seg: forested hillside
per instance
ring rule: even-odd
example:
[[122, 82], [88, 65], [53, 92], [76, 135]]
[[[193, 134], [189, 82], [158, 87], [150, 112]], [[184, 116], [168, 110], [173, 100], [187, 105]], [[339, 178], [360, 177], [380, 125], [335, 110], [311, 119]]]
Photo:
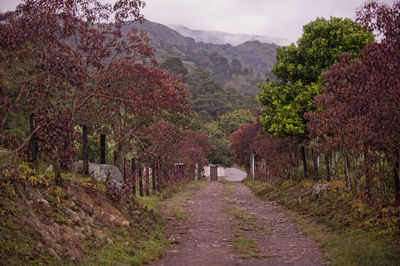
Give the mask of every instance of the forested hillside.
[[275, 62], [277, 44], [272, 44], [262, 43], [258, 41], [249, 41], [239, 45], [235, 46], [228, 44], [217, 44], [198, 42], [191, 38], [184, 37], [175, 31], [164, 25], [149, 21], [142, 23], [143, 24], [131, 22], [124, 25], [123, 31], [127, 31], [134, 28], [145, 31], [150, 39], [150, 43], [156, 50], [156, 57], [160, 63], [169, 57], [173, 56], [181, 59], [190, 72], [194, 71], [198, 66], [211, 72], [211, 77], [222, 84], [224, 88], [228, 88], [233, 87], [238, 90], [245, 93], [257, 93], [258, 89], [256, 85], [267, 78], [274, 79], [270, 71]]

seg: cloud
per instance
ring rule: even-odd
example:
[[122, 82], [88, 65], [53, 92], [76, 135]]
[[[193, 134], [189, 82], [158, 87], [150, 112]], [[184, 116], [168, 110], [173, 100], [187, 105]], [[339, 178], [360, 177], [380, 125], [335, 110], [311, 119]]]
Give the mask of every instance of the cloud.
[[[319, 17], [324, 17], [328, 19], [332, 16], [354, 18], [356, 9], [362, 6], [365, 0], [245, 0], [214, 0], [210, 1], [198, 0], [147, 0], [143, 13], [147, 19], [167, 25], [172, 24], [180, 24], [195, 29], [221, 31], [233, 33], [239, 33], [274, 36], [287, 39], [291, 42], [295, 42], [302, 34], [302, 26]], [[15, 8], [18, 2], [14, 0], [1, 0], [0, 5], [0, 10], [9, 10]], [[392, 4], [397, 0], [384, 0], [385, 3]], [[103, 2], [112, 2], [116, 0], [100, 0]]]

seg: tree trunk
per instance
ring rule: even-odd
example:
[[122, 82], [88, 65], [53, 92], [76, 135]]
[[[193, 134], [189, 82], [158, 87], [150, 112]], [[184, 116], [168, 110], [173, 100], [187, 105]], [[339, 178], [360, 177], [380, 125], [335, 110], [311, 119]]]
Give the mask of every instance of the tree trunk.
[[55, 164], [54, 162], [53, 168], [55, 176], [55, 181], [56, 185], [61, 186], [63, 185], [63, 182], [61, 174], [60, 164], [57, 161]]
[[131, 168], [132, 176], [133, 180], [131, 181], [133, 182], [132, 187], [132, 193], [135, 197], [136, 195], [136, 162], [134, 157], [133, 157], [131, 162], [132, 162]]
[[332, 174], [334, 176], [336, 176], [336, 152], [333, 152], [331, 158]]
[[394, 175], [395, 193], [395, 199], [397, 204], [400, 204], [400, 188], [399, 171], [399, 156], [398, 154], [394, 165]]
[[146, 167], [145, 172], [145, 192], [148, 197], [150, 193], [150, 179], [149, 172], [150, 172], [148, 167]]
[[144, 194], [143, 193], [143, 170], [140, 165], [140, 162], [139, 165], [138, 169], [139, 173], [139, 193], [142, 198]]
[[349, 162], [349, 157], [346, 151], [344, 160], [345, 162], [345, 178], [347, 190], [351, 191], [350, 190], [351, 188], [350, 182], [349, 169], [350, 160]]
[[125, 152], [120, 145], [118, 145], [116, 150], [114, 154], [114, 157], [115, 165], [120, 171], [121, 175], [125, 178], [125, 171], [124, 167], [125, 157]]
[[329, 155], [327, 154], [325, 154], [325, 159], [326, 169], [327, 181], [330, 182], [331, 180], [329, 160]]
[[[37, 160], [38, 148], [36, 138], [36, 133], [32, 135], [29, 145], [30, 155], [29, 159], [32, 166], [32, 167], [36, 168], [37, 164]], [[29, 116], [30, 120], [30, 132], [32, 133], [36, 128], [36, 122], [32, 114]]]
[[301, 146], [301, 150], [303, 162], [303, 164], [304, 178], [307, 178], [308, 177], [307, 168], [306, 154], [305, 147], [303, 146]]
[[156, 192], [157, 191], [156, 186], [156, 172], [154, 164], [152, 167], [152, 182], [153, 192]]
[[366, 178], [365, 181], [366, 185], [365, 192], [366, 198], [368, 203], [371, 204], [372, 200], [372, 177], [370, 161], [368, 151], [366, 151], [365, 153], [364, 151], [364, 156], [365, 174]]
[[299, 165], [298, 154], [297, 149], [295, 149], [294, 154], [294, 164], [295, 162], [294, 171], [295, 178], [298, 178], [299, 174]]
[[106, 159], [104, 158], [106, 158], [105, 154], [106, 156], [106, 136], [105, 134], [101, 134], [100, 137], [100, 164], [104, 164], [106, 163]]
[[315, 180], [319, 180], [319, 175], [318, 168], [317, 157], [314, 151], [314, 147], [311, 148], [312, 154], [312, 156], [314, 168]]
[[255, 155], [256, 154], [252, 153], [250, 155], [250, 168], [251, 180], [254, 180], [255, 178]]
[[198, 162], [196, 162], [195, 167], [195, 181], [198, 181], [199, 177], [199, 167]]
[[83, 125], [83, 173], [86, 175], [90, 174], [89, 173], [89, 169], [88, 152], [88, 137], [87, 126], [85, 125]]

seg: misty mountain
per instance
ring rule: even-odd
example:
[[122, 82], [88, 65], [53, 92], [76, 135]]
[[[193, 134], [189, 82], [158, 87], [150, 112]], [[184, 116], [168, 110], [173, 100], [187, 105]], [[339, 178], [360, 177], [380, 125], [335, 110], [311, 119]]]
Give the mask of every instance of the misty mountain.
[[124, 25], [122, 31], [127, 31], [133, 28], [146, 32], [150, 39], [150, 43], [156, 50], [156, 58], [161, 63], [169, 57], [178, 57], [182, 60], [189, 72], [193, 72], [198, 67], [208, 70], [212, 73], [212, 78], [222, 84], [224, 88], [232, 87], [242, 92], [256, 94], [258, 91], [257, 83], [262, 82], [267, 78], [274, 79], [270, 71], [276, 61], [276, 49], [278, 45], [271, 43], [263, 43], [257, 40], [253, 41], [247, 41], [239, 45], [234, 46], [230, 44], [221, 44], [198, 42], [193, 38], [183, 36], [176, 31], [162, 24], [147, 21], [141, 24], [134, 22], [130, 22]]
[[184, 26], [180, 25], [170, 25], [168, 26], [182, 35], [182, 36], [189, 37], [193, 38], [195, 41], [200, 42], [210, 43], [217, 44], [224, 44], [239, 45], [249, 41], [258, 41], [266, 43], [276, 43], [280, 44], [286, 42], [286, 40], [282, 38], [268, 36], [262, 35], [258, 35], [238, 34], [215, 31], [194, 30]]

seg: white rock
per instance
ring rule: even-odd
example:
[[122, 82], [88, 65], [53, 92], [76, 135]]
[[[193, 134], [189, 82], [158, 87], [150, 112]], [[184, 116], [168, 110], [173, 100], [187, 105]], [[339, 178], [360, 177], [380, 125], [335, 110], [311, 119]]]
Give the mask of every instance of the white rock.
[[313, 186], [313, 196], [316, 198], [318, 198], [324, 190], [327, 190], [329, 186], [329, 184], [317, 184]]

